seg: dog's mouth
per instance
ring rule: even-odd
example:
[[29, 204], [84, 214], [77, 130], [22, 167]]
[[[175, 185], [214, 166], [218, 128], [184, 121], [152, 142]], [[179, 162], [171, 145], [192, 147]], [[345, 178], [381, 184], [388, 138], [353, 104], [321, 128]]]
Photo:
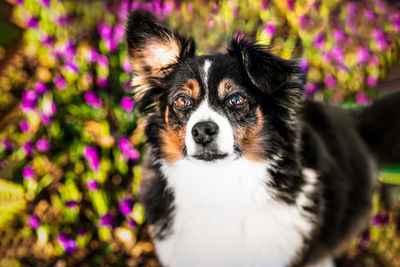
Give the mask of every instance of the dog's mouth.
[[225, 153], [224, 154], [212, 153], [207, 152], [209, 153], [205, 153], [194, 155], [193, 156], [193, 157], [199, 160], [208, 161], [213, 161], [223, 159], [227, 157], [229, 155]]

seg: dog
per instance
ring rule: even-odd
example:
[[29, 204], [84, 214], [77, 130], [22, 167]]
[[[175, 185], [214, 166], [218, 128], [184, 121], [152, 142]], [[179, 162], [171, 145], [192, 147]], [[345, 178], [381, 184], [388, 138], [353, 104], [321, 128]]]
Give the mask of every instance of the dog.
[[133, 70], [132, 86], [138, 110], [147, 115], [145, 129], [147, 152], [144, 175], [140, 194], [160, 262], [165, 266], [332, 266], [334, 258], [348, 241], [367, 228], [371, 210], [371, 201], [380, 169], [387, 163], [400, 161], [400, 117], [397, 109], [400, 104], [400, 93], [393, 94], [364, 109], [347, 110], [303, 98], [304, 76], [296, 60], [285, 60], [273, 54], [265, 47], [238, 35], [233, 38], [226, 52], [210, 55], [196, 55], [194, 40], [174, 32], [149, 12], [135, 11], [129, 15], [126, 29], [127, 47]]

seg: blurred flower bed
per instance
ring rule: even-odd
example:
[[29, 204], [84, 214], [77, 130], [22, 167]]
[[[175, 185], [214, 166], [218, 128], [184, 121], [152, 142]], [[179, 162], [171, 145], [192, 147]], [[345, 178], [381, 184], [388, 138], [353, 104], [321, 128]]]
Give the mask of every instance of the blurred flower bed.
[[[146, 230], [143, 208], [138, 199], [144, 138], [138, 114], [131, 98], [129, 85], [131, 66], [127, 56], [124, 38], [124, 26], [129, 10], [148, 9], [182, 32], [195, 37], [200, 53], [223, 51], [234, 32], [240, 32], [265, 44], [270, 44], [272, 50], [285, 58], [303, 58], [298, 62], [307, 74], [306, 95], [315, 99], [350, 105], [365, 105], [378, 95], [377, 81], [385, 78], [390, 67], [399, 61], [400, 43], [400, 8], [387, 1], [311, 1], [307, 0], [265, 1], [141, 1], [130, 0], [112, 1], [15, 0], [11, 21], [25, 29], [21, 47], [0, 76], [0, 265], [9, 266], [30, 265], [143, 266], [157, 266], [154, 251]], [[400, 243], [395, 222], [397, 214], [383, 213], [377, 205], [372, 228], [356, 241], [349, 255], [350, 261], [366, 253], [372, 257], [371, 264], [386, 263], [400, 266], [400, 260], [395, 255], [400, 252]], [[384, 246], [391, 242], [391, 250]], [[369, 262], [367, 256], [360, 260]], [[379, 255], [379, 262], [374, 255]]]

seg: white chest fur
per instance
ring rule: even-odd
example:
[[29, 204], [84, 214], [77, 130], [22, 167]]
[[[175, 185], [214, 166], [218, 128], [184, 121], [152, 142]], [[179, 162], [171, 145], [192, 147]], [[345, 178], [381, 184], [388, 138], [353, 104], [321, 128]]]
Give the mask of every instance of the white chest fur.
[[156, 240], [157, 252], [162, 263], [167, 266], [286, 266], [292, 262], [303, 245], [303, 235], [307, 235], [311, 231], [312, 225], [302, 214], [298, 205], [288, 205], [272, 197], [272, 189], [267, 188], [266, 184], [269, 178], [267, 174], [267, 164], [257, 163], [244, 159], [232, 161], [223, 161], [209, 164], [197, 161], [182, 160], [171, 164], [164, 164], [162, 170], [166, 176], [168, 185], [175, 194], [172, 233], [163, 240]]

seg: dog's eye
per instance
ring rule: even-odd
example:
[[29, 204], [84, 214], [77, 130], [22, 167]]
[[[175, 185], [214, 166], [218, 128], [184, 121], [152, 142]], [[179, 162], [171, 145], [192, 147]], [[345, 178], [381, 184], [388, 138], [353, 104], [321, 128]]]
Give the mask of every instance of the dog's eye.
[[188, 97], [181, 95], [176, 98], [174, 103], [176, 107], [182, 109], [187, 107], [191, 105], [192, 102], [191, 101]]
[[240, 107], [241, 107], [245, 104], [246, 100], [244, 97], [239, 94], [235, 94], [231, 96], [228, 99], [228, 103], [233, 106]]

